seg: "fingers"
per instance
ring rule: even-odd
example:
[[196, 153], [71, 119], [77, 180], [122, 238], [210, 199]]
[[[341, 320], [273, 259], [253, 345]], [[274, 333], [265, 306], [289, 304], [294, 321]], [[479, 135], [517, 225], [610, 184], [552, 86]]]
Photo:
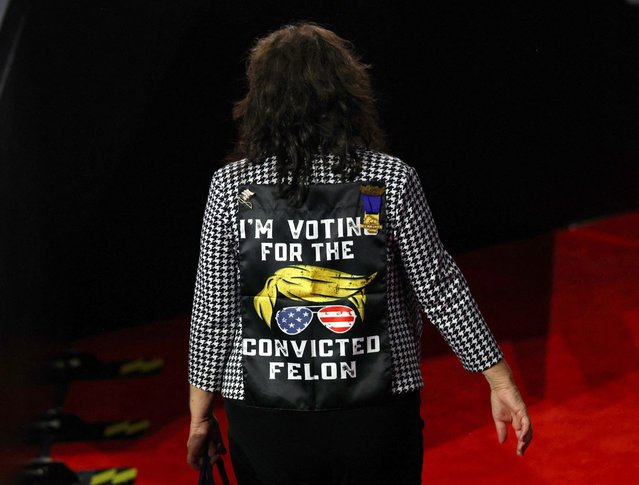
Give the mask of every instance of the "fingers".
[[201, 468], [203, 461], [203, 457], [196, 452], [196, 450], [189, 448], [187, 452], [187, 462], [190, 467], [195, 470], [199, 470]]
[[[530, 420], [527, 414], [520, 416], [514, 416], [512, 420], [512, 426], [518, 441], [517, 442], [517, 454], [522, 457], [532, 441], [532, 428]], [[507, 433], [508, 423], [504, 421], [496, 419], [495, 424], [498, 440], [501, 445], [506, 441]]]
[[528, 415], [524, 415], [521, 419], [521, 427], [518, 433], [518, 437], [517, 454], [522, 457], [530, 443], [532, 439], [532, 427]]
[[503, 421], [499, 420], [495, 420], [495, 424], [498, 440], [500, 444], [504, 443], [507, 437], [507, 424]]
[[211, 441], [208, 448], [208, 454], [212, 464], [222, 455], [227, 453], [226, 449], [222, 441], [215, 443]]
[[187, 462], [192, 469], [200, 469], [207, 454], [213, 464], [220, 456], [227, 453], [215, 416], [211, 418], [191, 425], [187, 446]]
[[218, 454], [219, 454], [223, 455], [227, 453], [227, 451], [223, 443], [224, 442], [219, 442], [218, 445], [218, 450], [217, 448]]
[[207, 444], [207, 434], [194, 434], [189, 437], [187, 444], [187, 462], [190, 467], [196, 470], [200, 469], [204, 460], [204, 455]]
[[226, 449], [224, 445], [223, 440], [220, 433], [214, 433], [209, 444], [208, 448], [209, 456], [211, 456], [214, 454], [223, 455], [221, 454], [226, 454]]
[[532, 428], [526, 407], [520, 394], [514, 385], [509, 388], [495, 389], [491, 389], [491, 398], [492, 412], [499, 442], [503, 444], [507, 437], [507, 428], [512, 425], [514, 433], [517, 439], [517, 446], [516, 450], [518, 455], [522, 456], [529, 446], [532, 439]]

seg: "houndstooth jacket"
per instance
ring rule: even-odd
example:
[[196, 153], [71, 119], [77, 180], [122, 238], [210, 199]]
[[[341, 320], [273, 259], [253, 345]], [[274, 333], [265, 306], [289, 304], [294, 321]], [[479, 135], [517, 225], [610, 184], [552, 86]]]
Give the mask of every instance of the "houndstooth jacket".
[[[427, 315], [468, 371], [483, 371], [503, 358], [501, 351], [484, 320], [460, 270], [441, 242], [417, 173], [414, 169], [397, 158], [375, 151], [363, 151], [362, 169], [356, 181], [382, 180], [386, 185], [388, 295], [388, 329], [391, 347], [392, 393], [397, 394], [420, 389], [423, 385], [420, 367], [420, 344], [422, 328], [421, 310]], [[261, 164], [251, 164], [243, 160], [232, 163], [216, 171], [212, 178], [203, 220], [190, 330], [188, 379], [191, 385], [233, 399], [244, 399], [242, 356], [242, 325], [240, 311], [237, 215], [238, 189], [241, 184], [276, 184], [275, 162], [272, 158]], [[330, 169], [333, 159], [329, 156], [314, 161], [312, 183], [339, 183], [342, 179]]]

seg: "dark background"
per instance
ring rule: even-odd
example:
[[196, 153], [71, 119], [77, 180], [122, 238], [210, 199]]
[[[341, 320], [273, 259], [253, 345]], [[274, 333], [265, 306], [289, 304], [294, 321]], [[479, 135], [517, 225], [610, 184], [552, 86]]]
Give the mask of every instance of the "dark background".
[[418, 168], [443, 241], [452, 253], [545, 233], [564, 225], [639, 208], [639, 9], [620, 1], [581, 2], [455, 1], [423, 2], [240, 2], [144, 0], [41, 1], [12, 2], [0, 30], [0, 59], [5, 81], [0, 97], [0, 286], [0, 309], [3, 379], [11, 380], [41, 356], [65, 346], [70, 338], [190, 312], [195, 275], [200, 225], [211, 174], [231, 148], [236, 134], [230, 115], [232, 103], [243, 95], [244, 57], [253, 40], [289, 21], [304, 19], [320, 22], [353, 42], [371, 69], [391, 152]]

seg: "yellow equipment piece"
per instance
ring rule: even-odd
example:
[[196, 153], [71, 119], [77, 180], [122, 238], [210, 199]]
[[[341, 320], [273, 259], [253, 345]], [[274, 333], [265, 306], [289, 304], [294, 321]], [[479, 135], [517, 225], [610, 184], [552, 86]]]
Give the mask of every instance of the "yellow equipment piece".
[[104, 430], [104, 437], [110, 437], [122, 434], [129, 435], [136, 434], [144, 430], [148, 429], [150, 425], [149, 421], [145, 420], [139, 421], [123, 421], [109, 425]]
[[137, 468], [128, 468], [120, 470], [116, 468], [109, 469], [104, 470], [91, 476], [90, 485], [119, 484], [126, 483], [134, 480], [137, 476]]
[[159, 358], [153, 359], [137, 359], [133, 361], [127, 362], [121, 365], [119, 370], [121, 375], [125, 375], [130, 374], [135, 372], [144, 373], [148, 373], [156, 370], [161, 368], [164, 364], [163, 359]]

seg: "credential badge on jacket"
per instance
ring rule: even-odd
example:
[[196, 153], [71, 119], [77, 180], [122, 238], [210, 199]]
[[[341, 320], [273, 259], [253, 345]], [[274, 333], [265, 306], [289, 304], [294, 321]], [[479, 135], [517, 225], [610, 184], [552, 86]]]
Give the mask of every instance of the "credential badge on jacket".
[[364, 219], [360, 226], [372, 234], [376, 234], [383, 227], [380, 224], [380, 213], [382, 201], [382, 196], [386, 190], [383, 186], [371, 185], [361, 185], [360, 189], [364, 210]]
[[248, 188], [244, 190], [238, 196], [238, 201], [250, 209], [254, 208], [253, 207], [253, 205], [249, 200], [255, 193], [250, 190]]

